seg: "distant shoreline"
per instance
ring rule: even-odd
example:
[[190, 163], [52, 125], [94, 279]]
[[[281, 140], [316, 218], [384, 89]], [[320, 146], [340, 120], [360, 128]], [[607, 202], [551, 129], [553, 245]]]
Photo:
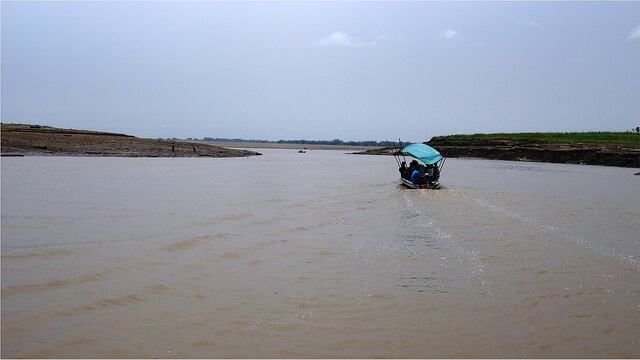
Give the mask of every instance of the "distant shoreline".
[[232, 148], [252, 148], [275, 149], [319, 150], [349, 150], [354, 151], [376, 149], [381, 148], [374, 146], [340, 145], [311, 144], [279, 143], [244, 142], [236, 142], [226, 141], [222, 142], [208, 141], [199, 141], [194, 141], [196, 142], [204, 144], [210, 144], [218, 146], [222, 146]]
[[[563, 142], [559, 140], [551, 141], [543, 141], [534, 138], [510, 139], [506, 136], [496, 136], [501, 134], [486, 134], [485, 136], [459, 135], [443, 137], [435, 137], [426, 143], [440, 151], [443, 156], [453, 158], [464, 157], [497, 160], [524, 161], [611, 166], [635, 168], [640, 167], [640, 145], [629, 143], [608, 143], [604, 141], [592, 142]], [[356, 153], [367, 155], [391, 155], [398, 150], [391, 148], [379, 148]], [[541, 133], [538, 135], [555, 135]]]
[[1, 156], [82, 156], [111, 157], [209, 157], [213, 158], [230, 157], [243, 157], [260, 155], [260, 153], [245, 150], [231, 149], [213, 145], [194, 142], [138, 138], [133, 136], [121, 134], [71, 129], [62, 129], [46, 126], [18, 124], [1, 124]]

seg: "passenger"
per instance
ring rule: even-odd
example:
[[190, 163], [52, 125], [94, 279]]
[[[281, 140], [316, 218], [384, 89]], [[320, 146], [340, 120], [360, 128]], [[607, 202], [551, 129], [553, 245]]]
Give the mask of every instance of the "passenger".
[[434, 177], [434, 165], [432, 164], [427, 164], [425, 173], [427, 178], [430, 180], [432, 180]]
[[411, 182], [417, 185], [422, 183], [422, 178], [423, 172], [421, 172], [419, 167], [416, 167], [413, 171], [411, 177]]
[[406, 162], [404, 161], [403, 160], [399, 169], [399, 171], [401, 175], [401, 177], [407, 179], [409, 178], [407, 166], [406, 168]]
[[408, 177], [412, 177], [411, 176], [413, 172], [413, 171], [419, 167], [419, 163], [415, 160], [412, 160], [409, 165], [407, 173], [408, 173]]

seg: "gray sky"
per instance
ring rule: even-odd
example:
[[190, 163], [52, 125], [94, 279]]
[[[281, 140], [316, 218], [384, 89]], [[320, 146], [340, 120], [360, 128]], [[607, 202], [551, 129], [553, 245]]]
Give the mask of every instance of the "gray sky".
[[327, 139], [372, 140], [397, 139], [416, 141], [443, 134], [484, 132], [624, 130], [640, 125], [640, 3], [460, 2], [453, 3], [431, 2], [267, 3], [185, 2], [1, 2], [2, 122], [39, 123], [53, 126], [122, 132], [145, 137], [236, 137], [260, 139]]

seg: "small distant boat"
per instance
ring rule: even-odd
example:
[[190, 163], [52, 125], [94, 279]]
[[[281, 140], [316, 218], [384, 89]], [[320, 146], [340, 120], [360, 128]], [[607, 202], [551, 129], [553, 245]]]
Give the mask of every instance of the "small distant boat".
[[299, 150], [298, 153], [305, 153], [307, 152], [303, 150]]
[[440, 188], [439, 179], [444, 163], [446, 159], [435, 149], [423, 143], [415, 143], [406, 146], [399, 151], [404, 156], [409, 156], [415, 159], [408, 168], [405, 161], [400, 162], [400, 155], [394, 155], [399, 166], [399, 170], [401, 174], [401, 183], [405, 186], [412, 189], [436, 189]]

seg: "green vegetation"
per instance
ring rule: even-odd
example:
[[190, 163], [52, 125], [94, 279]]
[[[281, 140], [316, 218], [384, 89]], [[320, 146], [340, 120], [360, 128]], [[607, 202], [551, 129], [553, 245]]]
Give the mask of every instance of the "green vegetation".
[[487, 134], [457, 135], [437, 136], [432, 138], [429, 142], [436, 143], [446, 141], [468, 141], [499, 140], [526, 141], [536, 142], [559, 143], [598, 143], [621, 144], [638, 145], [640, 142], [640, 134], [633, 132], [568, 132], [564, 133], [501, 133]]

